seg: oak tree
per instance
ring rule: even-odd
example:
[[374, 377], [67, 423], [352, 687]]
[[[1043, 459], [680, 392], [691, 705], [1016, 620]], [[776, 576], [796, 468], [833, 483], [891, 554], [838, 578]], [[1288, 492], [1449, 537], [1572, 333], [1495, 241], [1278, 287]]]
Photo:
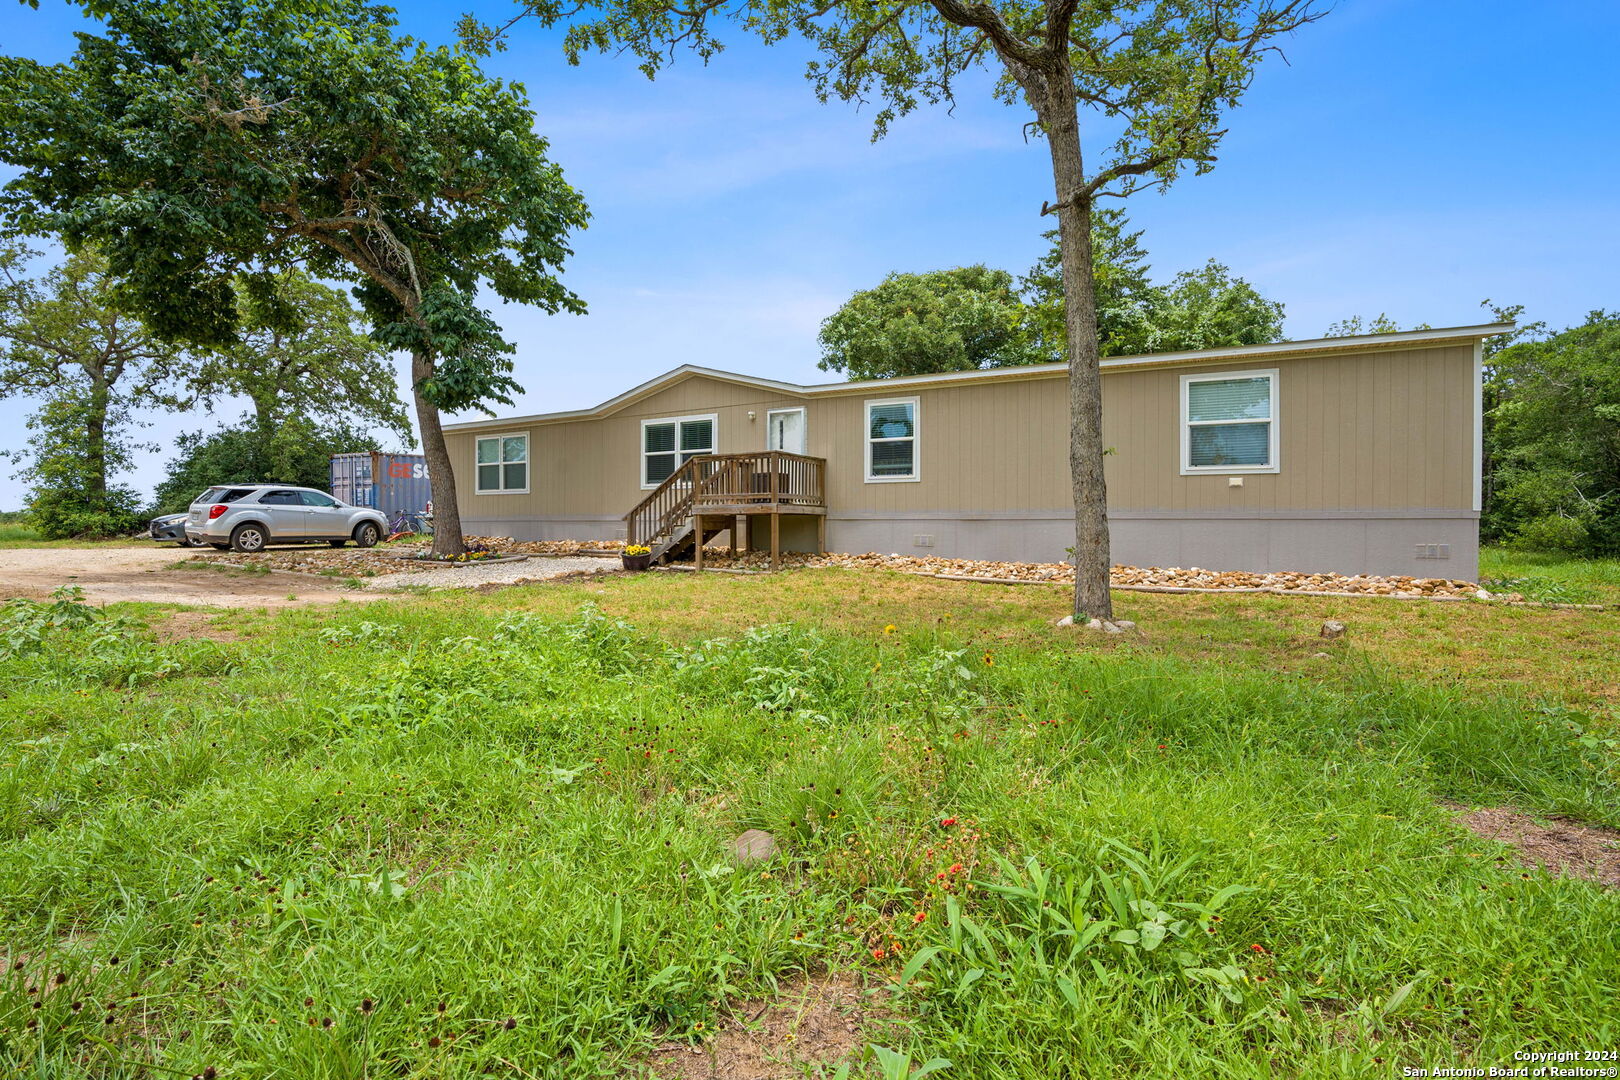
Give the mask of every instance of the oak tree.
[[82, 6], [102, 23], [64, 64], [0, 57], [0, 159], [20, 170], [0, 196], [0, 215], [32, 232], [57, 234], [71, 250], [100, 243], [123, 302], [165, 337], [221, 346], [240, 340], [237, 282], [268, 290], [267, 275], [298, 264], [317, 278], [351, 283], [376, 340], [410, 355], [416, 417], [438, 512], [435, 551], [452, 554], [464, 549], [452, 469], [439, 414], [512, 401], [512, 348], [479, 300], [480, 289], [551, 312], [584, 310], [557, 278], [569, 233], [587, 223], [585, 204], [549, 159], [522, 87], [486, 77], [468, 53], [397, 35], [391, 9], [361, 0], [84, 0]]
[[115, 288], [102, 255], [88, 248], [41, 274], [39, 255], [15, 240], [0, 245], [0, 397], [19, 396], [37, 399], [41, 405], [28, 424], [35, 433], [30, 452], [18, 455], [26, 464], [29, 509], [37, 526], [50, 538], [80, 535], [112, 535], [135, 526], [136, 495], [112, 479], [131, 462], [133, 413], [144, 408], [181, 407], [190, 399], [184, 387], [192, 362], [183, 350], [157, 339], [138, 319], [118, 309]]
[[[996, 73], [996, 98], [1027, 109], [1049, 152], [1053, 188], [1040, 213], [1056, 216], [1061, 246], [1069, 377], [1069, 452], [1076, 523], [1076, 613], [1105, 618], [1112, 614], [1098, 332], [1090, 228], [1097, 200], [1169, 185], [1186, 171], [1209, 172], [1225, 133], [1223, 115], [1236, 106], [1280, 38], [1324, 15], [1316, 0], [525, 0], [516, 17], [568, 25], [564, 48], [572, 61], [591, 50], [632, 52], [650, 78], [684, 45], [707, 61], [721, 50], [720, 26], [727, 21], [771, 44], [797, 35], [820, 53], [807, 72], [819, 97], [863, 102], [876, 97], [875, 135], [881, 136], [893, 120], [924, 103], [951, 102], [964, 75], [982, 67]], [[1090, 168], [1083, 153], [1081, 110], [1102, 119], [1104, 145]], [[480, 48], [499, 44], [502, 29], [467, 18], [462, 36]]]
[[296, 421], [302, 430], [315, 427], [384, 428], [406, 443], [412, 442], [411, 427], [395, 388], [395, 373], [389, 352], [365, 332], [347, 296], [295, 269], [268, 276], [251, 289], [245, 280], [238, 287], [238, 341], [206, 354], [191, 379], [195, 391], [212, 405], [222, 397], [241, 397], [250, 405], [250, 431], [266, 447], [273, 443], [283, 425]]

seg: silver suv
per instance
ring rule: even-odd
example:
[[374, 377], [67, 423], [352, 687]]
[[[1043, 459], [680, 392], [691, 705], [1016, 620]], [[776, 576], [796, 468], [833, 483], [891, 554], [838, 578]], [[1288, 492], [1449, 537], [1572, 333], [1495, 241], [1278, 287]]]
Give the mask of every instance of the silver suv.
[[190, 505], [184, 528], [188, 540], [245, 553], [257, 552], [272, 544], [326, 541], [339, 548], [351, 540], [361, 547], [376, 546], [388, 527], [385, 515], [374, 509], [352, 506], [311, 488], [276, 485], [222, 485], [207, 489]]

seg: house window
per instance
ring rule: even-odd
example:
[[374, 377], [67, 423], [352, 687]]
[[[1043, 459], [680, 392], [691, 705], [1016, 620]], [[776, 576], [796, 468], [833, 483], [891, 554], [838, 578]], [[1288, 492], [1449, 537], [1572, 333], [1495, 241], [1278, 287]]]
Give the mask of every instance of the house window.
[[692, 457], [716, 453], [717, 415], [706, 415], [642, 421], [642, 488], [655, 488]]
[[527, 493], [529, 489], [528, 458], [528, 436], [524, 434], [504, 434], [477, 438], [476, 443], [476, 494]]
[[1182, 474], [1262, 472], [1278, 472], [1278, 440], [1276, 392], [1277, 370], [1181, 375]]
[[916, 481], [920, 479], [918, 456], [918, 398], [866, 401], [866, 482]]

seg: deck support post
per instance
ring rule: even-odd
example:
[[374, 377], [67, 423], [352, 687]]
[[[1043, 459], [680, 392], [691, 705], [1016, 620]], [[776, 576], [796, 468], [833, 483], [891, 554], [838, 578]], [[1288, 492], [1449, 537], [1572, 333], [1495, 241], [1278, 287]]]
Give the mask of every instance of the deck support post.
[[826, 514], [817, 515], [817, 555], [824, 555], [827, 553], [826, 546], [826, 535], [827, 529], [826, 518]]
[[773, 512], [769, 515], [771, 522], [771, 556], [770, 569], [774, 572], [780, 570], [780, 513]]
[[694, 555], [694, 566], [697, 571], [701, 571], [703, 567], [703, 545], [704, 519], [701, 514], [693, 515]]

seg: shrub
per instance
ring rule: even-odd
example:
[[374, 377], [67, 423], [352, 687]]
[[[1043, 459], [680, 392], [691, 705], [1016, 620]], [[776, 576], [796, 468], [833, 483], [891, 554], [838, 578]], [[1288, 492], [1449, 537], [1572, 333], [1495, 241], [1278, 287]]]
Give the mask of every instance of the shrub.
[[1522, 551], [1547, 551], [1581, 555], [1588, 554], [1592, 547], [1593, 538], [1586, 522], [1581, 519], [1552, 514], [1535, 518], [1521, 525], [1514, 533], [1508, 543], [1511, 548]]

